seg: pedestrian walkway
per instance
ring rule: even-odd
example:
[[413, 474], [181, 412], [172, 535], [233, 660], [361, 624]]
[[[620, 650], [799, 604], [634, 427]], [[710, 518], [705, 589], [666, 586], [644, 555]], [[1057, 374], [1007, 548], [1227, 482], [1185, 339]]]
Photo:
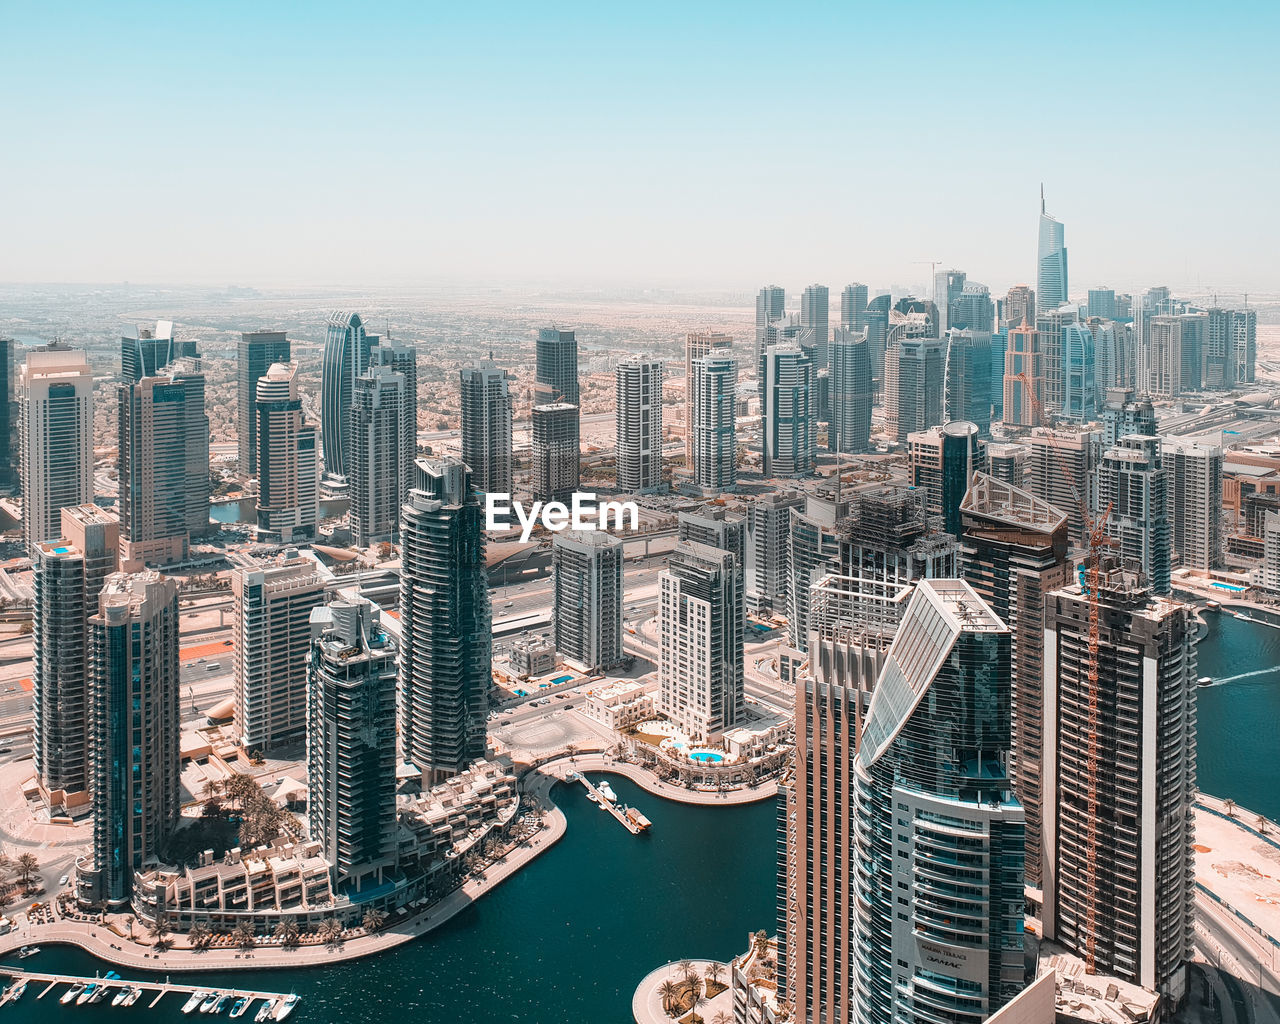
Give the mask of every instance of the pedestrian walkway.
[[[683, 977], [679, 962], [672, 962], [651, 972], [640, 983], [633, 996], [632, 1009], [635, 1024], [669, 1024], [674, 1019], [664, 1011], [661, 987], [667, 980], [677, 984]], [[727, 987], [713, 998], [697, 1006], [697, 1014], [707, 1021], [711, 1021], [722, 1012], [733, 1018], [732, 993], [728, 986], [730, 969], [728, 965], [717, 961], [703, 960], [692, 960], [690, 969], [700, 980], [706, 978], [707, 969], [715, 962], [721, 969], [719, 982]]]
[[542, 764], [537, 771], [564, 779], [569, 772], [598, 771], [620, 775], [629, 779], [651, 794], [676, 802], [706, 806], [747, 804], [777, 798], [777, 781], [767, 781], [756, 786], [719, 791], [705, 790], [691, 790], [679, 785], [662, 781], [644, 767], [618, 760], [606, 753], [584, 753], [571, 758], [567, 756]]

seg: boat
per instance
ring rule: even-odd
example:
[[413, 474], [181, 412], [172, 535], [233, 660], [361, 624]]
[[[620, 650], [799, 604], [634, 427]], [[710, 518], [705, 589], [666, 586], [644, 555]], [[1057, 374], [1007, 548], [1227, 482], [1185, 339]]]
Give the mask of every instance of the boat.
[[229, 1016], [232, 1018], [237, 1018], [244, 1014], [249, 1004], [249, 998], [241, 996], [232, 1005]]
[[610, 803], [616, 802], [617, 798], [615, 793], [609, 785], [607, 781], [603, 781], [596, 787], [603, 798]]
[[6, 1002], [13, 1002], [15, 1003], [21, 999], [25, 993], [28, 984], [27, 980], [24, 979], [17, 982], [9, 991], [6, 997]]
[[214, 1015], [219, 1015], [224, 1011], [231, 1002], [233, 997], [229, 994], [224, 994], [219, 999], [212, 1011]]
[[41, 952], [40, 947], [27, 945], [20, 948], [17, 956], [21, 959], [25, 959], [35, 955]]
[[275, 1008], [275, 999], [267, 999], [259, 1009], [254, 1019], [258, 1024], [269, 1019], [272, 1015], [272, 1013]]
[[1206, 600], [1206, 610], [1218, 611], [1222, 608], [1220, 602], [1213, 600]]
[[204, 1013], [208, 1013], [212, 1011], [217, 1003], [219, 998], [219, 993], [213, 991], [203, 1000], [199, 1008], [199, 1012]]
[[85, 984], [82, 982], [76, 982], [61, 996], [60, 1003], [64, 1005], [72, 1003], [85, 989]]
[[635, 808], [629, 807], [624, 807], [624, 813], [630, 822], [642, 831], [649, 829], [652, 823], [649, 819]]
[[1211, 685], [1213, 681], [1210, 676], [1200, 676], [1197, 681], [1199, 686], [1203, 687]]
[[121, 987], [111, 1001], [111, 1006], [118, 1006], [124, 1004], [132, 992], [133, 988], [127, 985]]
[[201, 1003], [209, 997], [209, 992], [205, 990], [198, 990], [191, 995], [181, 1009], [184, 1014], [189, 1014], [198, 1009]]
[[283, 1021], [295, 1008], [300, 999], [298, 995], [291, 993], [280, 1004], [275, 1012], [274, 1019], [277, 1021]]
[[112, 987], [111, 985], [103, 984], [97, 986], [88, 1000], [90, 1004], [100, 1003], [108, 994]]
[[88, 984], [78, 995], [75, 1001], [75, 1005], [81, 1005], [87, 1002], [94, 994], [100, 986], [96, 981]]
[[143, 991], [141, 987], [135, 985], [130, 990], [128, 995], [122, 1004], [124, 1007], [132, 1006], [141, 996]]

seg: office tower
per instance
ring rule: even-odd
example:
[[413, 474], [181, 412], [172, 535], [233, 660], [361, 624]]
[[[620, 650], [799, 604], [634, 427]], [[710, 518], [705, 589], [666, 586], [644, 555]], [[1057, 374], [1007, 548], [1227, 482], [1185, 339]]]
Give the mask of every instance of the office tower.
[[370, 367], [387, 367], [403, 376], [405, 383], [405, 400], [402, 404], [402, 422], [400, 434], [402, 476], [401, 481], [401, 502], [407, 494], [414, 480], [413, 468], [417, 455], [417, 443], [418, 425], [417, 417], [418, 387], [417, 351], [414, 346], [391, 341], [388, 337], [384, 337], [370, 350]]
[[868, 305], [868, 286], [860, 283], [853, 283], [844, 288], [841, 295], [840, 326], [843, 330], [855, 332], [865, 326], [864, 315]]
[[691, 541], [680, 541], [669, 558], [667, 567], [660, 575], [660, 649], [659, 662], [660, 706], [662, 713], [695, 742], [714, 743], [745, 719], [743, 659], [743, 629], [745, 620], [741, 579], [733, 553]]
[[232, 571], [235, 720], [241, 746], [247, 751], [271, 752], [306, 737], [306, 689], [307, 658], [311, 643], [310, 612], [324, 602], [325, 579], [315, 561], [289, 549], [272, 561], [238, 566]]
[[1043, 852], [1041, 841], [1041, 769], [1043, 749], [1043, 720], [1045, 595], [1068, 584], [1071, 572], [1066, 516], [1058, 509], [1026, 491], [979, 472], [962, 504], [962, 576], [1009, 628], [1011, 636], [1010, 660], [1012, 741], [1011, 772], [1015, 793], [1025, 812], [1026, 838], [1026, 883], [1037, 888], [1042, 884]]
[[380, 624], [380, 609], [352, 588], [327, 605], [314, 608], [310, 613], [311, 639], [307, 670], [307, 758], [310, 837], [320, 844], [335, 884], [366, 879], [370, 887], [382, 883], [384, 873], [396, 866], [396, 644]]
[[885, 365], [888, 342], [890, 311], [890, 295], [879, 295], [869, 301], [862, 315], [862, 326], [866, 327], [872, 362], [873, 379], [877, 398], [886, 394], [885, 375]]
[[999, 320], [1002, 327], [1015, 328], [1025, 323], [1034, 325], [1036, 317], [1036, 293], [1026, 285], [1018, 284], [1009, 289], [1002, 304]]
[[15, 339], [0, 336], [0, 489], [12, 490], [17, 482], [18, 438], [16, 395], [17, 367], [15, 361]]
[[775, 285], [761, 287], [756, 299], [754, 362], [757, 370], [757, 385], [763, 407], [765, 375], [764, 369], [765, 357], [768, 346], [777, 342], [778, 338], [774, 324], [785, 318], [785, 293], [783, 288]]
[[1131, 333], [1126, 325], [1112, 321], [1104, 321], [1097, 318], [1090, 318], [1086, 325], [1093, 338], [1095, 357], [1095, 386], [1100, 401], [1107, 391], [1112, 388], [1131, 386], [1134, 376], [1135, 365]]
[[491, 614], [485, 558], [484, 511], [465, 464], [454, 458], [417, 460], [416, 484], [402, 511], [401, 538], [402, 559], [400, 604], [401, 650], [399, 685], [400, 738], [404, 760], [413, 763], [430, 785], [458, 774], [484, 755], [492, 651]]
[[[955, 269], [935, 272], [933, 301], [938, 311], [938, 336], [942, 336], [951, 326], [958, 326], [951, 322], [950, 316], [953, 305], [961, 296], [966, 285], [966, 273]], [[990, 330], [988, 325], [977, 329]]]
[[89, 617], [97, 613], [99, 594], [107, 577], [116, 571], [119, 545], [119, 523], [115, 516], [93, 505], [62, 508], [60, 539], [38, 544], [33, 561], [34, 603], [32, 645], [33, 758], [37, 784], [51, 815], [73, 815], [89, 809], [89, 710], [88, 691], [90, 670]]
[[73, 350], [56, 343], [30, 350], [18, 378], [19, 465], [23, 500], [23, 541], [31, 552], [39, 542], [59, 537], [62, 509], [93, 502], [93, 380], [84, 350]]
[[993, 422], [1002, 422], [1004, 414], [1003, 404], [1005, 381], [1005, 372], [1008, 338], [1008, 329], [1001, 329], [991, 335], [990, 364], [991, 418]]
[[830, 401], [831, 411], [828, 435], [828, 448], [838, 453], [860, 453], [869, 450], [874, 389], [870, 352], [865, 328], [855, 332], [845, 328], [835, 330], [830, 348]]
[[1062, 412], [1065, 399], [1066, 364], [1065, 360], [1066, 328], [1078, 322], [1078, 314], [1074, 307], [1062, 306], [1055, 310], [1043, 311], [1036, 316], [1036, 327], [1038, 332], [1044, 372], [1044, 384], [1042, 403], [1046, 415], [1054, 416]]
[[1220, 567], [1223, 554], [1222, 491], [1224, 459], [1222, 447], [1191, 438], [1161, 438], [1161, 460], [1168, 474], [1169, 493], [1167, 502], [1172, 528], [1171, 539], [1173, 564], [1205, 572]]
[[398, 536], [399, 511], [408, 490], [405, 482], [412, 464], [410, 447], [404, 443], [405, 407], [410, 400], [404, 376], [385, 365], [373, 365], [353, 382], [347, 467], [351, 504], [350, 519], [353, 543], [358, 547], [366, 547], [376, 542], [394, 542]]
[[1168, 504], [1172, 491], [1169, 473], [1161, 458], [1161, 440], [1155, 437], [1131, 435], [1119, 439], [1115, 446], [1105, 449], [1097, 470], [1095, 514], [1111, 509], [1105, 530], [1118, 555], [1137, 563], [1157, 596], [1170, 594], [1172, 557], [1172, 522]]
[[964, 284], [960, 293], [949, 300], [949, 311], [947, 321], [947, 329], [963, 329], [990, 334], [995, 328], [995, 308], [986, 285], [970, 281]]
[[978, 1024], [1021, 991], [1024, 977], [1024, 813], [1013, 794], [1010, 776], [1010, 631], [975, 591], [961, 580], [920, 581], [899, 627], [872, 695], [853, 768], [856, 912], [856, 1008], [853, 1018], [863, 1024], [892, 1024], [943, 1020]]
[[991, 350], [991, 336], [989, 331], [954, 328], [948, 331], [946, 336], [945, 399], [945, 415], [947, 420], [964, 420], [976, 424], [981, 436], [989, 437], [992, 411]]
[[1148, 391], [1153, 397], [1174, 398], [1184, 393], [1200, 390], [1202, 354], [1209, 317], [1206, 313], [1158, 315], [1151, 318], [1148, 327]]
[[840, 522], [848, 515], [849, 503], [821, 494], [805, 494], [803, 507], [792, 508], [788, 541], [788, 568], [786, 613], [789, 644], [797, 650], [805, 652], [809, 633], [809, 604], [812, 585], [821, 577], [838, 570], [840, 549]]
[[536, 344], [536, 359], [534, 396], [536, 404], [570, 404], [576, 406], [580, 404], [578, 369], [578, 353], [575, 332], [560, 330], [554, 327], [540, 328]]
[[1136, 400], [1132, 388], [1114, 388], [1107, 391], [1101, 417], [1103, 425], [1102, 440], [1104, 447], [1109, 448], [1117, 444], [1121, 438], [1131, 434], [1155, 435], [1157, 431], [1154, 407], [1149, 399]]
[[781, 343], [769, 347], [766, 354], [763, 461], [764, 477], [799, 477], [811, 475], [816, 470], [816, 409], [814, 399], [814, 367], [812, 359], [798, 346]]
[[985, 451], [980, 441], [978, 425], [964, 421], [953, 421], [926, 431], [914, 432], [908, 436], [908, 453], [912, 486], [924, 495], [925, 509], [928, 514], [941, 517], [943, 530], [958, 538], [961, 532], [960, 505], [969, 489], [972, 474], [986, 469]]
[[256, 477], [258, 472], [257, 461], [258, 452], [257, 437], [258, 418], [256, 409], [257, 383], [274, 364], [291, 362], [291, 346], [285, 332], [281, 331], [241, 332], [237, 355], [237, 413], [239, 474], [247, 478]]
[[1207, 388], [1218, 387], [1229, 389], [1239, 384], [1252, 383], [1256, 380], [1256, 339], [1257, 313], [1253, 309], [1233, 310], [1214, 307], [1208, 310], [1205, 331], [1205, 368], [1203, 386]]
[[481, 359], [476, 365], [460, 369], [461, 453], [462, 461], [471, 469], [474, 485], [485, 493], [510, 494], [513, 490], [513, 403], [509, 388], [510, 378], [505, 370], [499, 369], [491, 359]]
[[532, 410], [532, 489], [534, 500], [570, 502], [573, 493], [578, 489], [580, 478], [579, 407], [566, 403], [534, 406]]
[[947, 342], [941, 338], [907, 337], [897, 343], [896, 415], [896, 435], [899, 442], [905, 442], [908, 434], [941, 424], [945, 417], [945, 379]]
[[1098, 418], [1098, 391], [1095, 373], [1095, 339], [1091, 330], [1085, 325], [1074, 323], [1065, 325], [1062, 330], [1063, 364], [1063, 397], [1061, 411], [1064, 418], [1080, 422], [1092, 422]]
[[183, 359], [168, 365], [165, 376], [149, 376], [136, 383], [117, 387], [119, 509], [121, 532], [121, 560], [125, 568], [176, 563], [189, 558], [191, 542], [205, 537], [210, 531], [209, 421], [205, 408], [205, 378], [195, 362]]
[[[1187, 607], [1158, 597], [1133, 573], [1105, 566], [1098, 581], [1097, 683], [1090, 683], [1090, 602], [1079, 582], [1050, 594], [1046, 604], [1044, 681], [1043, 837], [1045, 856], [1043, 935], [1084, 957], [1093, 930], [1092, 956], [1098, 974], [1110, 974], [1160, 993], [1175, 1010], [1186, 994], [1194, 921], [1194, 801], [1196, 794], [1196, 662]], [[1100, 708], [1097, 725], [1091, 723], [1090, 705]]]
[[699, 391], [695, 377], [695, 361], [718, 354], [728, 359], [733, 340], [731, 335], [713, 332], [691, 332], [686, 335], [685, 350], [685, 378], [686, 400], [685, 423], [685, 451], [686, 467], [696, 476], [695, 426], [698, 420], [698, 409]]
[[734, 489], [737, 480], [736, 408], [737, 364], [732, 358], [710, 356], [694, 359], [694, 375], [692, 385], [697, 398], [693, 411], [694, 483], [705, 493], [717, 493]]
[[800, 321], [809, 339], [808, 344], [812, 348], [814, 365], [818, 370], [829, 366], [828, 349], [830, 337], [829, 322], [829, 288], [824, 285], [814, 284], [807, 287], [802, 294]]
[[998, 481], [1019, 488], [1023, 487], [1027, 463], [1030, 455], [1030, 449], [1025, 444], [1009, 443], [987, 443], [985, 447], [987, 463], [987, 472]]
[[908, 295], [901, 298], [893, 305], [891, 312], [899, 313], [909, 322], [920, 324], [918, 334], [923, 337], [936, 338], [941, 337], [940, 316], [936, 302]]
[[1087, 315], [1090, 319], [1095, 317], [1106, 320], [1114, 320], [1116, 316], [1116, 294], [1114, 289], [1101, 287], [1094, 289], [1089, 289], [1087, 295]]
[[324, 473], [333, 484], [344, 481], [347, 475], [347, 457], [349, 449], [350, 408], [354, 382], [368, 368], [371, 348], [377, 337], [368, 335], [360, 315], [354, 312], [335, 311], [330, 315], [322, 358], [322, 393], [321, 412]]
[[748, 610], [760, 615], [785, 614], [787, 607], [790, 538], [792, 509], [801, 510], [804, 506], [804, 498], [795, 491], [780, 492], [772, 491], [752, 502], [747, 509], [745, 564], [745, 599]]
[[256, 531], [259, 537], [288, 543], [314, 537], [318, 520], [318, 484], [319, 466], [316, 425], [304, 420], [297, 378], [297, 363], [273, 364], [258, 382], [256, 398], [259, 490], [256, 509]]
[[1036, 427], [1022, 441], [1029, 449], [1023, 488], [1037, 497], [1064, 512], [1068, 519], [1069, 534], [1072, 544], [1078, 547], [1085, 546], [1085, 509], [1095, 509], [1096, 480], [1095, 475], [1101, 451], [1100, 432], [1081, 428], [1051, 430]]
[[624, 553], [622, 540], [600, 530], [558, 532], [553, 535], [552, 550], [553, 574], [553, 598], [552, 621], [556, 650], [582, 671], [597, 674], [620, 665], [627, 658], [623, 649], [623, 569]]
[[619, 490], [632, 494], [653, 493], [662, 489], [662, 465], [663, 443], [662, 416], [663, 364], [658, 361], [621, 362], [616, 369], [616, 471]]
[[176, 338], [172, 321], [159, 320], [154, 328], [134, 326], [121, 339], [121, 381], [125, 384], [134, 384], [146, 377], [161, 375], [165, 367], [178, 358], [198, 356], [195, 340], [182, 341]]
[[1064, 241], [1064, 229], [1062, 224], [1046, 212], [1042, 186], [1041, 193], [1041, 212], [1039, 220], [1037, 291], [1037, 312], [1054, 311], [1069, 300], [1067, 251]]
[[175, 581], [151, 570], [133, 574], [117, 572], [106, 577], [99, 596], [98, 611], [88, 620], [91, 643], [89, 701], [90, 796], [93, 807], [92, 868], [76, 870], [82, 902], [121, 907], [131, 895], [134, 872], [159, 857], [177, 825], [180, 806], [180, 709], [178, 588]]

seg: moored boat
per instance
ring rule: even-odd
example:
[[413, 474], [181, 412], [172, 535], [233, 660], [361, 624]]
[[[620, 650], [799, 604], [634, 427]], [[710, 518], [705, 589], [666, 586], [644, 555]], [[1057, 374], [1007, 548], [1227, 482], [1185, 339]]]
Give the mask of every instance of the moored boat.
[[282, 1021], [295, 1009], [300, 997], [292, 992], [280, 1004], [275, 1013], [275, 1021]]
[[241, 996], [232, 1005], [229, 1016], [232, 1018], [237, 1018], [243, 1015], [249, 1004], [249, 998]]
[[181, 1009], [184, 1014], [189, 1014], [198, 1009], [205, 999], [209, 998], [209, 992], [205, 990], [198, 990], [191, 995]]
[[254, 1019], [257, 1024], [267, 1020], [271, 1017], [276, 1005], [274, 999], [267, 999], [259, 1009]]
[[61, 996], [59, 1002], [64, 1005], [74, 1002], [77, 998], [85, 989], [85, 984], [82, 982], [76, 982]]

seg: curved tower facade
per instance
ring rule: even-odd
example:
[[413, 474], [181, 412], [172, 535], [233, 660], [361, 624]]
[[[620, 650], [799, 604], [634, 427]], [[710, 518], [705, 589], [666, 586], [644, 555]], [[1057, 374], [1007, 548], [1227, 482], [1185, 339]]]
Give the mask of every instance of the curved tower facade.
[[350, 418], [351, 399], [354, 380], [367, 369], [373, 340], [367, 333], [359, 313], [336, 311], [330, 317], [322, 360], [322, 435], [324, 472], [331, 477], [345, 478], [347, 474], [347, 446]]

